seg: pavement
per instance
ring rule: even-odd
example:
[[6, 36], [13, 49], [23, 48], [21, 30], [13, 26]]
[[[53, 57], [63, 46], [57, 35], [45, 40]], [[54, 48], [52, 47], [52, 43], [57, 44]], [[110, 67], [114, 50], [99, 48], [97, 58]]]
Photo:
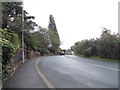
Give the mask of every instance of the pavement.
[[[39, 75], [38, 71], [42, 72], [42, 73], [44, 76], [51, 84], [53, 86], [56, 88], [118, 88], [118, 64], [116, 63], [100, 61], [89, 59], [71, 55], [62, 55], [60, 56], [48, 56], [37, 58], [33, 60], [29, 60], [27, 61], [17, 69], [15, 74], [8, 80], [6, 82], [4, 86], [6, 88], [48, 88], [48, 87], [41, 76]], [[38, 72], [35, 67], [35, 66], [37, 61], [39, 61], [38, 66], [37, 64]]]
[[18, 68], [13, 76], [6, 81], [3, 87], [6, 88], [47, 88], [47, 87], [38, 74], [35, 67], [35, 64], [38, 59], [34, 59], [32, 60], [27, 60], [25, 63], [18, 67]]

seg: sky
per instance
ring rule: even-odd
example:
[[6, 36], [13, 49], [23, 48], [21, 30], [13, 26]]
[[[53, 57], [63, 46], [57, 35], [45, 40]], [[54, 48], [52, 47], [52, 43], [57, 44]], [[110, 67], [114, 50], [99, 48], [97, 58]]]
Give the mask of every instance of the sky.
[[102, 31], [102, 27], [104, 27], [111, 30], [112, 33], [118, 33], [118, 1], [120, 0], [23, 0], [24, 4], [24, 8], [29, 14], [30, 15], [35, 16], [35, 22], [42, 27], [43, 27], [47, 28], [49, 23], [49, 15], [52, 14], [56, 23], [57, 28], [60, 38], [62, 44], [60, 47], [63, 49], [68, 49], [72, 46], [73, 46], [75, 42], [80, 41], [85, 39], [89, 39], [93, 38], [100, 37]]

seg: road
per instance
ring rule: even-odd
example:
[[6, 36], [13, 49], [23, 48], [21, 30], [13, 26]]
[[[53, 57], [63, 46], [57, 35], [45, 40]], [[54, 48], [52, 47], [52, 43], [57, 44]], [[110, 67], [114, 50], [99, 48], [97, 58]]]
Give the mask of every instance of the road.
[[39, 61], [38, 66], [38, 68], [50, 83], [56, 88], [118, 88], [118, 64], [116, 63], [99, 61], [90, 59], [82, 58], [77, 56], [69, 55], [65, 55], [63, 56], [48, 56], [37, 58], [36, 59], [27, 61], [27, 62], [19, 67], [16, 72], [14, 76], [7, 81], [6, 82], [4, 87], [13, 88], [47, 88], [47, 85], [38, 73], [35, 67], [37, 61]]

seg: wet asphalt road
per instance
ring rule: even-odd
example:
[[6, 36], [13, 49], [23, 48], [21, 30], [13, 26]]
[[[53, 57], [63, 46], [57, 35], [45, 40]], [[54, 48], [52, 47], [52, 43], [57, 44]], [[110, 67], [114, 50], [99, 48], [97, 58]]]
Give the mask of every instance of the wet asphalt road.
[[117, 88], [118, 86], [118, 64], [116, 63], [105, 62], [101, 61], [91, 60], [74, 56], [66, 55], [68, 56], [54, 56], [46, 57], [40, 60], [39, 68], [40, 68], [43, 73], [44, 73], [48, 80], [52, 83], [54, 87], [59, 88]]
[[32, 60], [27, 61], [27, 62], [18, 68], [14, 76], [7, 81], [5, 85], [5, 87], [18, 88], [47, 88], [47, 87], [41, 79], [37, 72], [36, 71], [34, 66], [36, 61], [39, 60], [40, 60], [39, 64], [39, 68], [43, 73], [51, 84], [56, 88], [118, 88], [118, 64], [116, 63], [106, 62], [94, 60], [92, 60], [71, 55], [66, 55], [64, 56], [48, 56], [39, 58]]

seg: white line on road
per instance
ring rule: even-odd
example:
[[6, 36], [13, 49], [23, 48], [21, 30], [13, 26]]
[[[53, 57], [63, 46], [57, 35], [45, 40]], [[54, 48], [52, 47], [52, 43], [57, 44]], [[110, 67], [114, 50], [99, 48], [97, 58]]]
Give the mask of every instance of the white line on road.
[[[88, 64], [94, 65], [98, 67], [105, 68], [113, 70], [120, 71], [119, 69], [108, 67], [95, 64], [87, 63]], [[69, 58], [75, 60], [72, 58], [68, 57], [64, 56], [64, 57]], [[81, 61], [80, 63], [82, 63]], [[83, 62], [83, 64], [84, 64], [84, 63]]]
[[105, 68], [114, 70], [119, 71], [119, 70], [114, 68], [103, 66], [94, 64], [95, 66]]
[[37, 71], [40, 76], [44, 82], [48, 87], [49, 88], [52, 90], [55, 90], [55, 87], [49, 82], [45, 76], [40, 70], [38, 67], [39, 61], [40, 60], [38, 60], [35, 65]]

